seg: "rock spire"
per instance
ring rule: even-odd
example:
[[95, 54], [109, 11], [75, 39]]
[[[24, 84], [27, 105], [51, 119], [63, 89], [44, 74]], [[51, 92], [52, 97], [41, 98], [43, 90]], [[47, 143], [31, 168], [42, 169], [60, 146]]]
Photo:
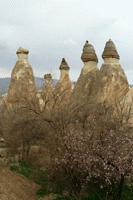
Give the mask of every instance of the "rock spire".
[[86, 41], [84, 47], [83, 45], [83, 49], [82, 53], [81, 58], [84, 64], [81, 71], [80, 75], [77, 81], [73, 90], [73, 92], [72, 96], [73, 102], [75, 102], [78, 104], [84, 104], [84, 103], [89, 101], [90, 99], [94, 99], [94, 97], [97, 93], [97, 85], [100, 85], [97, 83], [99, 80], [99, 70], [97, 67], [98, 59], [94, 49], [93, 45]]
[[[54, 87], [53, 89], [52, 79], [52, 75], [49, 73], [47, 74], [45, 74], [44, 77], [44, 84], [42, 89], [38, 94], [39, 102], [41, 110], [42, 109], [43, 109], [45, 105], [47, 109], [49, 109], [53, 100], [53, 91]], [[46, 105], [47, 103], [47, 107]]]
[[64, 59], [66, 58], [62, 58], [62, 60], [59, 68], [60, 70], [60, 80], [59, 81], [61, 82], [66, 80], [66, 81], [70, 80], [69, 76], [69, 72], [70, 68], [66, 60]]
[[68, 102], [69, 99], [72, 91], [72, 84], [69, 76], [69, 72], [70, 68], [65, 58], [62, 58], [61, 63], [59, 68], [60, 70], [60, 78], [57, 84], [56, 85], [54, 93], [55, 91], [55, 95], [60, 96], [60, 99], [62, 99], [62, 102]]
[[[123, 69], [119, 63], [119, 61], [120, 57], [118, 53], [115, 45], [112, 40], [108, 40], [105, 45], [104, 52], [103, 50], [102, 58], [104, 59], [104, 63], [102, 65], [100, 70], [101, 76], [102, 89], [101, 94], [102, 94], [101, 96], [105, 102], [106, 101], [107, 101], [111, 103], [117, 101], [119, 101], [125, 96], [129, 89], [128, 81]], [[103, 95], [102, 93], [103, 91]]]
[[21, 47], [17, 50], [17, 52], [16, 53], [18, 57], [18, 59], [12, 71], [11, 76], [11, 80], [9, 86], [7, 98], [7, 102], [11, 103], [9, 104], [15, 103], [19, 103], [23, 101], [25, 100], [23, 99], [27, 99], [29, 100], [34, 98], [36, 94], [36, 89], [34, 77], [32, 68], [30, 64], [29, 65], [28, 56], [29, 52], [28, 50]]

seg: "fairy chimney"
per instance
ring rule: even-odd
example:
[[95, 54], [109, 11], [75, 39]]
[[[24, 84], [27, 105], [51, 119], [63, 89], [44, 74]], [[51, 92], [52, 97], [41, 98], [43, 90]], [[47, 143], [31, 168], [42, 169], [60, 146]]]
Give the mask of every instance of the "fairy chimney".
[[120, 58], [115, 45], [111, 39], [108, 41], [107, 41], [103, 52], [102, 57], [104, 61], [100, 70], [101, 76], [101, 81], [102, 85], [103, 95], [101, 95], [104, 101], [108, 101], [111, 102], [114, 100], [119, 99], [119, 100], [123, 98], [124, 95], [128, 92], [129, 88], [127, 78], [119, 62]]
[[50, 108], [51, 102], [53, 101], [52, 97], [53, 99], [53, 91], [54, 87], [53, 89], [52, 79], [52, 75], [49, 73], [50, 74], [45, 74], [44, 77], [44, 82], [42, 90], [40, 90], [37, 92], [37, 96], [39, 104], [41, 110], [43, 110], [44, 107], [48, 109]]
[[50, 74], [45, 74], [44, 77], [44, 84], [42, 92], [45, 96], [51, 96], [51, 95], [53, 91], [52, 79], [52, 75], [49, 73]]
[[60, 72], [60, 77], [58, 82], [55, 87], [55, 91], [54, 89], [55, 95], [56, 95], [62, 99], [62, 103], [68, 102], [69, 99], [71, 95], [72, 89], [72, 83], [69, 76], [69, 72], [70, 68], [66, 60], [64, 59], [66, 58], [62, 58], [62, 60], [59, 68]]
[[59, 81], [61, 82], [65, 79], [69, 79], [69, 73], [70, 67], [69, 67], [67, 62], [66, 62], [65, 58], [62, 58], [62, 60], [59, 68], [60, 70], [60, 77]]
[[58, 84], [57, 82], [57, 87], [59, 87], [61, 91], [66, 90], [71, 90], [72, 86], [71, 81], [69, 76], [69, 72], [70, 68], [66, 60], [64, 59], [66, 58], [62, 58], [62, 60], [59, 68], [60, 70], [60, 78]]
[[97, 94], [96, 89], [97, 91], [97, 83], [99, 80], [99, 70], [97, 67], [98, 59], [94, 48], [92, 44], [91, 44], [87, 41], [86, 41], [82, 51], [81, 60], [82, 60], [84, 64], [79, 77], [77, 81], [73, 90], [73, 95], [72, 93], [73, 101], [75, 101], [79, 103], [77, 104], [85, 103], [85, 101], [87, 101], [93, 98]]
[[11, 79], [8, 90], [7, 98], [7, 102], [10, 104], [15, 103], [19, 103], [23, 101], [32, 99], [36, 94], [36, 89], [34, 77], [32, 68], [30, 64], [29, 65], [28, 56], [29, 52], [28, 50], [21, 47], [16, 52], [18, 59], [12, 71], [11, 75]]

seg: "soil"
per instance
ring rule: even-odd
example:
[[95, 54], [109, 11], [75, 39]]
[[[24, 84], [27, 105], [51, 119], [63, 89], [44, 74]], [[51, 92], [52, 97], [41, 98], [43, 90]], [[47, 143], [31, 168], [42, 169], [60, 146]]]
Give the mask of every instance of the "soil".
[[36, 200], [36, 191], [38, 190], [39, 186], [34, 183], [26, 178], [9, 170], [9, 169], [4, 167], [0, 167], [0, 200]]

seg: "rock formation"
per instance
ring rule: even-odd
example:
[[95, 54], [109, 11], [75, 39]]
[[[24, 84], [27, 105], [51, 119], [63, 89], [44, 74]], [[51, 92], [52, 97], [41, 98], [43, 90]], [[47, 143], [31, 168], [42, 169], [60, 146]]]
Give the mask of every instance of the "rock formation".
[[52, 79], [52, 75], [50, 74], [45, 74], [44, 77], [45, 83], [43, 87], [42, 94], [43, 92], [44, 96], [51, 96], [53, 91]]
[[58, 84], [59, 84], [62, 91], [67, 90], [67, 91], [70, 90], [71, 92], [72, 86], [71, 81], [69, 76], [69, 72], [70, 68], [68, 65], [68, 64], [65, 59], [66, 58], [63, 58], [60, 65], [59, 70], [60, 68], [60, 78]]
[[8, 91], [7, 99], [7, 103], [9, 104], [20, 103], [26, 100], [30, 100], [34, 98], [35, 98], [36, 93], [36, 89], [34, 77], [33, 73], [32, 68], [28, 61], [28, 57], [29, 51], [20, 47], [16, 52], [18, 59], [12, 72], [11, 76], [11, 80]]
[[39, 102], [41, 110], [45, 107], [43, 106], [47, 106], [48, 109], [51, 104], [53, 100], [53, 90], [54, 90], [52, 82], [52, 75], [50, 74], [45, 74], [44, 77], [44, 84], [42, 90], [38, 93], [41, 95], [38, 95], [39, 99]]
[[86, 40], [81, 57], [84, 64], [79, 77], [72, 91], [72, 84], [69, 76], [69, 72], [70, 68], [64, 57], [62, 60], [59, 68], [60, 70], [60, 78], [54, 89], [52, 82], [52, 78], [51, 74], [46, 74], [44, 77], [45, 83], [41, 91], [36, 92], [36, 88], [33, 73], [31, 66], [28, 61], [28, 55], [29, 51], [20, 47], [17, 52], [18, 59], [14, 68], [11, 75], [11, 81], [9, 87], [8, 94], [6, 98], [6, 101], [8, 105], [19, 103], [21, 104], [24, 100], [32, 100], [38, 96], [39, 103], [42, 110], [46, 104], [48, 108], [52, 107], [55, 103], [60, 106], [66, 104], [71, 101], [73, 103], [80, 106], [86, 105], [90, 103], [102, 102], [106, 101], [113, 104], [116, 100], [121, 101], [126, 94], [128, 100], [130, 95], [128, 82], [125, 74], [119, 62], [120, 57], [112, 40], [108, 40], [106, 44], [102, 56], [104, 62], [102, 65], [100, 71], [97, 67], [98, 59], [94, 47]]
[[84, 44], [83, 51], [81, 56], [82, 62], [83, 60], [84, 65], [82, 69], [79, 77], [74, 88], [72, 97], [73, 99], [73, 101], [75, 101], [79, 104], [83, 104], [89, 100], [90, 101], [92, 100], [97, 93], [99, 77], [99, 70], [97, 67], [98, 59], [93, 46], [87, 41], [86, 40], [85, 46]]
[[70, 66], [69, 68], [67, 61], [66, 63], [65, 57], [64, 59], [63, 57], [59, 68], [60, 70], [60, 78], [55, 88], [55, 92], [54, 92], [56, 96], [58, 96], [59, 101], [61, 101], [65, 103], [66, 102], [69, 100], [72, 92], [72, 85], [69, 75]]
[[124, 71], [119, 63], [119, 60], [120, 58], [115, 46], [115, 45], [112, 40], [108, 40], [110, 41], [107, 41], [103, 52], [102, 57], [104, 61], [100, 70], [101, 76], [102, 91], [101, 96], [103, 101], [107, 101], [112, 103], [114, 101], [119, 100], [119, 101], [125, 96], [129, 89], [129, 87], [126, 75], [125, 75]]

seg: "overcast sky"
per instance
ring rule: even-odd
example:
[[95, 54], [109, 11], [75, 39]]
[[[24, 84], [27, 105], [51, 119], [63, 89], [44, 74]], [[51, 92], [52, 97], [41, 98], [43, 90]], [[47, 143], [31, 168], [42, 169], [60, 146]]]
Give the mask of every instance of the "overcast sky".
[[80, 58], [82, 50], [85, 40], [89, 40], [94, 46], [99, 59], [99, 68], [102, 63], [101, 55], [105, 45], [105, 42], [110, 38], [114, 41], [116, 45], [121, 58], [121, 62], [130, 83], [133, 83], [133, 0], [59, 0], [0, 0], [0, 77], [5, 77], [10, 76], [11, 71], [16, 61], [16, 51], [19, 45], [30, 50], [29, 59], [36, 76], [42, 76], [46, 73], [51, 72], [55, 78], [58, 78], [59, 74], [58, 68], [62, 57], [66, 58], [71, 68], [70, 75], [72, 80], [76, 80], [79, 74], [83, 64]]

